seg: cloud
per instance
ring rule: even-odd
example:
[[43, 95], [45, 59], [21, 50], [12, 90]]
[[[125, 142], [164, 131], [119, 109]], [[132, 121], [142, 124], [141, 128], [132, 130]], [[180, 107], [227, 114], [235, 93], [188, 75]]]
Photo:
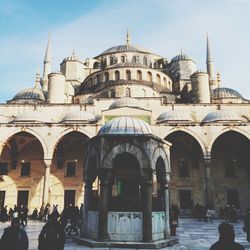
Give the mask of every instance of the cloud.
[[250, 9], [250, 2], [242, 0], [220, 1], [192, 1], [182, 0], [168, 1], [164, 0], [146, 1], [128, 1], [113, 1], [96, 7], [89, 12], [63, 25], [59, 23], [47, 27], [32, 34], [21, 33], [16, 36], [11, 36], [1, 40], [0, 53], [2, 59], [0, 63], [1, 83], [1, 92], [10, 98], [19, 90], [32, 86], [38, 65], [42, 69], [42, 63], [46, 45], [47, 34], [51, 31], [52, 37], [53, 69], [58, 71], [60, 62], [75, 49], [81, 58], [93, 57], [112, 46], [125, 43], [125, 35], [127, 27], [130, 29], [133, 43], [141, 45], [169, 59], [179, 53], [180, 48], [197, 62], [199, 68], [205, 70], [206, 37], [205, 33], [208, 29], [211, 42], [214, 61], [216, 69], [220, 71], [224, 84], [241, 92], [246, 97], [250, 99], [249, 80], [246, 75], [250, 67], [250, 63], [247, 55], [250, 55], [250, 22], [248, 16]]

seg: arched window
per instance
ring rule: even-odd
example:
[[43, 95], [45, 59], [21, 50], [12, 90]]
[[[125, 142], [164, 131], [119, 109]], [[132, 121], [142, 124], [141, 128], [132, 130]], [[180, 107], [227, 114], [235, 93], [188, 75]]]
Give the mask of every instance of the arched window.
[[131, 71], [130, 70], [126, 70], [126, 80], [131, 80]]
[[143, 97], [146, 97], [146, 90], [144, 89], [142, 89], [143, 93]]
[[113, 89], [111, 89], [110, 96], [111, 98], [115, 98], [116, 96], [115, 90]]
[[133, 56], [132, 59], [132, 63], [136, 63], [137, 61], [137, 60], [136, 56]]
[[125, 55], [121, 56], [121, 63], [125, 63], [125, 56], [123, 56]]
[[152, 82], [152, 73], [151, 72], [147, 72], [147, 81]]
[[96, 78], [96, 84], [99, 84], [100, 82], [100, 75], [97, 75]]
[[98, 69], [99, 67], [99, 63], [97, 62], [95, 62], [93, 66], [94, 69]]
[[113, 57], [109, 57], [110, 61], [110, 65], [114, 64], [114, 58]]
[[116, 81], [120, 80], [120, 73], [117, 69], [115, 72], [115, 79]]
[[142, 80], [142, 72], [139, 70], [137, 70], [137, 80]]
[[125, 96], [127, 97], [131, 97], [131, 92], [130, 88], [127, 87], [126, 90]]
[[147, 66], [148, 62], [147, 61], [147, 57], [143, 57], [143, 65], [146, 66]]
[[159, 74], [156, 75], [156, 80], [158, 84], [161, 84], [161, 78]]
[[163, 80], [164, 86], [168, 87], [167, 86], [167, 82], [166, 77], [163, 77]]
[[105, 82], [108, 82], [109, 80], [109, 73], [107, 72], [106, 71], [104, 75], [105, 79]]

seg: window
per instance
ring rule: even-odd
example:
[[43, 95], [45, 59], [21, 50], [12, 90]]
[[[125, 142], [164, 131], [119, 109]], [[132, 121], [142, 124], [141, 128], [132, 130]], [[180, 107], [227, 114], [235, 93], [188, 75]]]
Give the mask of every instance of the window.
[[0, 162], [0, 175], [7, 175], [8, 173], [8, 163], [6, 162]]
[[114, 63], [114, 58], [112, 57], [108, 58], [110, 59], [110, 65], [113, 65]]
[[109, 73], [107, 72], [106, 71], [104, 77], [105, 75], [105, 82], [108, 82], [109, 80]]
[[116, 81], [120, 80], [120, 72], [116, 70], [115, 73], [115, 79]]
[[93, 66], [94, 69], [98, 69], [99, 67], [99, 63], [97, 62], [95, 62]]
[[161, 84], [161, 78], [159, 74], [157, 74], [156, 77], [157, 83], [160, 84]]
[[137, 80], [140, 80], [141, 82], [142, 78], [142, 73], [139, 69], [137, 72]]
[[130, 88], [126, 88], [126, 91], [125, 96], [127, 97], [131, 97], [131, 92]]
[[186, 161], [182, 158], [181, 157], [179, 164], [179, 177], [190, 177], [190, 175], [187, 161]]
[[132, 59], [132, 63], [136, 63], [137, 61], [137, 60], [136, 56], [133, 56]]
[[152, 73], [151, 72], [147, 72], [147, 81], [152, 82]]
[[67, 177], [71, 177], [76, 175], [76, 163], [78, 162], [74, 161], [68, 161], [66, 167], [66, 175]]
[[147, 66], [147, 57], [143, 57], [143, 65], [146, 66]]
[[115, 98], [116, 97], [115, 90], [113, 89], [111, 89], [110, 96], [111, 98]]
[[22, 162], [21, 165], [21, 176], [30, 176], [30, 172], [31, 164], [30, 162]]
[[121, 56], [121, 62], [124, 63], [125, 63], [125, 56]]
[[144, 89], [142, 89], [143, 93], [143, 97], [146, 97], [146, 90]]
[[126, 80], [131, 80], [131, 71], [130, 70], [126, 70]]

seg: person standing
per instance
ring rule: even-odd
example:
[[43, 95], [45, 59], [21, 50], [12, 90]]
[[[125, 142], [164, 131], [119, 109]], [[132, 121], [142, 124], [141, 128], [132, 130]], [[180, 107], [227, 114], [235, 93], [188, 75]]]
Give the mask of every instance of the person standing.
[[66, 235], [64, 230], [62, 226], [58, 221], [58, 217], [57, 216], [52, 214], [49, 221], [45, 224], [39, 236], [39, 242], [38, 249], [41, 250], [63, 250], [66, 238]]
[[245, 250], [245, 248], [241, 245], [235, 242], [235, 236], [234, 227], [231, 225], [227, 223], [221, 223], [218, 228], [219, 234], [220, 234], [219, 241], [218, 241], [211, 246], [209, 250]]
[[250, 206], [247, 210], [247, 213], [244, 220], [244, 231], [246, 232], [247, 236], [247, 241], [250, 242]]
[[25, 231], [20, 225], [20, 223], [19, 218], [13, 218], [11, 222], [11, 226], [7, 228], [4, 229], [4, 232], [1, 238], [0, 245], [0, 249], [7, 250], [28, 250], [29, 244], [28, 237]]

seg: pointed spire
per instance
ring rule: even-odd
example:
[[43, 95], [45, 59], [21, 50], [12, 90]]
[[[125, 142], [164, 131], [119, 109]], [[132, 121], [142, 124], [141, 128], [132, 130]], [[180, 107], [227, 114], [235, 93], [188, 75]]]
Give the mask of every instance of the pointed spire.
[[51, 38], [50, 33], [49, 33], [47, 46], [44, 59], [44, 65], [42, 81], [42, 86], [43, 90], [47, 91], [48, 89], [48, 73], [49, 75], [52, 71], [51, 53]]
[[220, 88], [221, 84], [221, 76], [219, 72], [217, 72], [217, 84], [218, 86], [216, 87]]
[[127, 31], [126, 38], [126, 42], [127, 46], [129, 46], [131, 41], [131, 38], [130, 33], [128, 28]]
[[40, 83], [40, 73], [38, 68], [36, 75], [35, 86], [35, 88], [38, 88]]
[[206, 32], [207, 38], [207, 44], [206, 59], [207, 68], [207, 72], [209, 76], [209, 79], [211, 82], [212, 85], [212, 81], [215, 80], [214, 75], [214, 65], [212, 59], [211, 48], [209, 39], [208, 34], [208, 32]]

